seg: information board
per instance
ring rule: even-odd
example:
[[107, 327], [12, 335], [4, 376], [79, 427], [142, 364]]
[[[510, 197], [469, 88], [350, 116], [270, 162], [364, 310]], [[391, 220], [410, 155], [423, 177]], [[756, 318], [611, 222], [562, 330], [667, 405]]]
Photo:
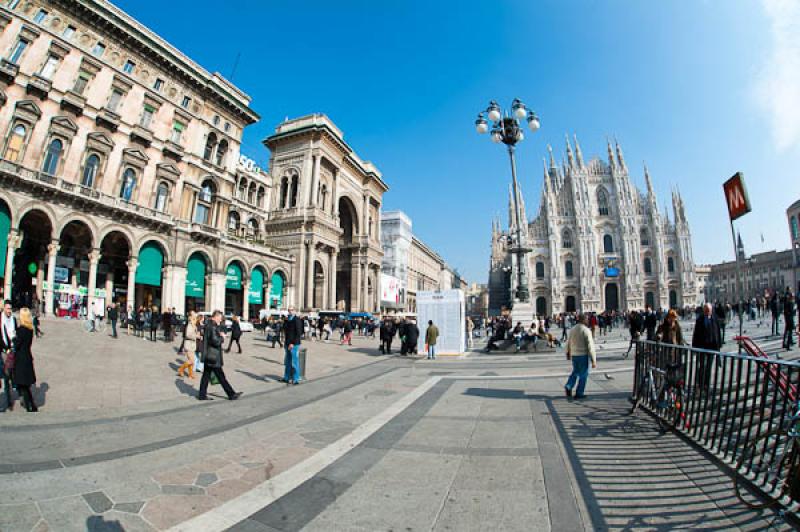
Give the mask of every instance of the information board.
[[465, 350], [465, 299], [463, 291], [457, 289], [441, 291], [421, 291], [417, 293], [417, 322], [420, 333], [418, 345], [418, 349], [421, 354], [425, 354], [425, 334], [428, 327], [428, 321], [433, 321], [439, 331], [436, 349], [436, 354], [463, 354]]

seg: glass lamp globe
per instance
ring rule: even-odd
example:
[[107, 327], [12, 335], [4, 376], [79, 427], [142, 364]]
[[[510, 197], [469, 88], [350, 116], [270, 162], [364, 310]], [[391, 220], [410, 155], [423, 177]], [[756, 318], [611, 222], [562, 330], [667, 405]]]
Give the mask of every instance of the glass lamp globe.
[[512, 107], [512, 111], [515, 117], [519, 119], [524, 119], [527, 113], [525, 106], [519, 99], [515, 99]]
[[502, 138], [501, 133], [498, 131], [494, 131], [492, 134], [492, 141], [496, 143], [497, 143], [501, 142]]
[[519, 130], [518, 131], [516, 137], [517, 142], [520, 142], [524, 140], [524, 135], [521, 129]]
[[479, 115], [477, 120], [475, 122], [476, 129], [479, 134], [484, 134], [488, 132], [488, 125], [486, 121], [483, 117], [482, 115]]
[[487, 109], [487, 113], [488, 117], [491, 121], [496, 122], [501, 118], [500, 108], [496, 102], [492, 101]]
[[529, 114], [528, 121], [529, 129], [534, 132], [538, 130], [540, 127], [540, 122], [538, 118], [535, 114], [531, 114], [530, 116]]

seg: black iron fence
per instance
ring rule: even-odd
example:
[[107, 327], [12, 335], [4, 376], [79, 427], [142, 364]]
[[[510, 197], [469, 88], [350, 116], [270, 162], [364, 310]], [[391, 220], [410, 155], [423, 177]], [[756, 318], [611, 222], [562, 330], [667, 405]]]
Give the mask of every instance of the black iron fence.
[[[777, 446], [786, 440], [772, 437], [775, 432], [794, 434], [798, 421], [793, 416], [797, 411], [800, 364], [747, 354], [725, 353], [639, 340], [636, 346], [633, 398], [659, 418], [660, 422], [677, 430], [734, 468], [765, 493], [774, 496], [777, 490], [792, 497], [795, 502], [800, 502], [791, 492], [796, 490], [784, 490], [780, 484], [784, 481], [765, 469], [753, 467], [753, 457], [742, 454], [751, 442], [770, 441], [761, 447], [762, 452], [778, 453]], [[780, 466], [784, 472], [796, 471], [800, 452], [790, 452]]]

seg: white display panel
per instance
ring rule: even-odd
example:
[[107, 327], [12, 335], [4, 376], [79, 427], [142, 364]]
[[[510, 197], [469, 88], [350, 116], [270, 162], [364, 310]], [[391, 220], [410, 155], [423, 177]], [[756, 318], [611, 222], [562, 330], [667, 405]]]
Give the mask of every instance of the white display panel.
[[459, 289], [440, 291], [422, 291], [417, 293], [417, 323], [420, 331], [418, 346], [420, 354], [425, 354], [425, 333], [430, 319], [439, 330], [439, 335], [436, 346], [436, 354], [463, 354], [465, 350], [466, 337], [465, 328], [465, 300], [464, 293]]

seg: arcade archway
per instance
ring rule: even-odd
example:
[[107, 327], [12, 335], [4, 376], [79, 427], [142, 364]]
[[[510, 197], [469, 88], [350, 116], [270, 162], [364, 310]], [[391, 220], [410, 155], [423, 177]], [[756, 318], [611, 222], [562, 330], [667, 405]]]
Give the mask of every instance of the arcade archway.
[[353, 281], [353, 269], [359, 265], [353, 263], [353, 252], [357, 245], [354, 240], [358, 233], [357, 216], [357, 211], [353, 203], [346, 197], [341, 197], [339, 201], [339, 223], [342, 233], [339, 239], [339, 248], [336, 277], [336, 309], [346, 312], [354, 311], [352, 294], [355, 285]]
[[[20, 222], [19, 231], [22, 238], [21, 247], [15, 252], [12, 275], [12, 302], [15, 307], [27, 306], [32, 307], [44, 297], [42, 289], [46, 275], [46, 262], [48, 254], [48, 246], [52, 241], [52, 234], [53, 228], [49, 218], [43, 211], [33, 210], [24, 215]], [[7, 240], [3, 245], [7, 245]]]

